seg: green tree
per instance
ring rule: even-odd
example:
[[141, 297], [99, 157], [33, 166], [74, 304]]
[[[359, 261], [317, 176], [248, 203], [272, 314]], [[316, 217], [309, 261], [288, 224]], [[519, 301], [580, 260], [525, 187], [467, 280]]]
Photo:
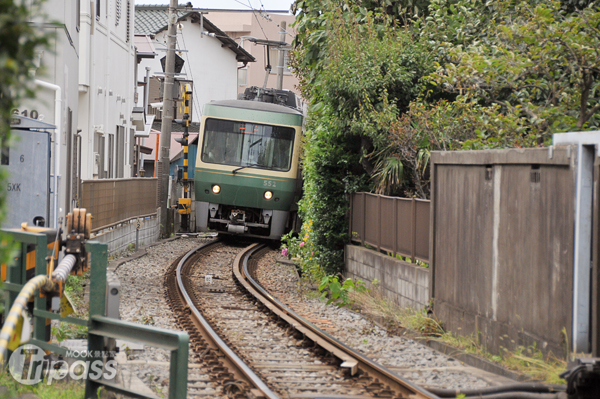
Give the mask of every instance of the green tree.
[[600, 13], [593, 3], [579, 10], [571, 3], [546, 0], [484, 2], [472, 0], [453, 1], [433, 0], [427, 18], [417, 21], [415, 28], [432, 44], [436, 65], [435, 71], [424, 79], [428, 82], [420, 97], [410, 105], [410, 111], [391, 126], [390, 137], [394, 153], [405, 166], [405, 188], [408, 194], [427, 198], [429, 194], [428, 153], [433, 150], [455, 150], [538, 146], [550, 143], [552, 134], [558, 132], [597, 129], [599, 122], [598, 86], [600, 61], [598, 49]]
[[[29, 73], [35, 66], [33, 61], [37, 52], [48, 46], [48, 38], [41, 28], [30, 22], [30, 17], [34, 12], [38, 12], [39, 3], [16, 2], [12, 0], [0, 0], [0, 136], [3, 154], [10, 142], [10, 114], [12, 109], [16, 108], [22, 99], [34, 97], [34, 91], [31, 85], [32, 80]], [[4, 219], [5, 211], [5, 190], [0, 190], [0, 223]], [[10, 246], [2, 244], [0, 248], [0, 262], [4, 263], [8, 259]], [[6, 176], [4, 170], [0, 170], [0, 187], [4, 187]]]
[[486, 106], [499, 105], [503, 115], [522, 117], [529, 130], [522, 133], [531, 136], [529, 145], [542, 144], [548, 140], [553, 132], [597, 128], [599, 120], [596, 115], [600, 107], [598, 100], [598, 89], [600, 80], [600, 13], [594, 5], [571, 13], [564, 11], [558, 1], [541, 0], [532, 5], [528, 2], [521, 2], [510, 8], [512, 2], [502, 1], [497, 3], [506, 13], [489, 27], [488, 41], [474, 41], [466, 46], [458, 46], [441, 43], [451, 61], [439, 65], [431, 80], [446, 90], [457, 94], [465, 101], [475, 101]]
[[[295, 2], [298, 7], [296, 47], [292, 58], [303, 95], [310, 103], [305, 152], [305, 197], [301, 205], [303, 218], [314, 223], [313, 230], [305, 235], [317, 250], [317, 258], [331, 273], [341, 267], [343, 245], [347, 240], [347, 194], [365, 188], [383, 193], [427, 198], [429, 194], [429, 155], [431, 151], [539, 146], [548, 144], [554, 132], [595, 129], [600, 125], [598, 88], [600, 52], [600, 15], [596, 4], [582, 0], [483, 1], [479, 0], [431, 0], [426, 13], [409, 7], [417, 3], [381, 1], [306, 0]], [[390, 5], [401, 5], [396, 12]]]
[[318, 262], [330, 273], [339, 272], [343, 264], [343, 248], [348, 239], [347, 224], [348, 194], [358, 190], [370, 189], [369, 176], [384, 175], [392, 179], [382, 179], [381, 190], [388, 192], [400, 186], [402, 179], [402, 166], [389, 153], [390, 143], [388, 135], [389, 127], [419, 94], [421, 77], [434, 69], [425, 46], [418, 46], [420, 38], [404, 25], [394, 26], [392, 17], [347, 2], [327, 1], [320, 4], [320, 8], [303, 10], [304, 16], [298, 20], [301, 32], [293, 64], [301, 80], [303, 94], [310, 102], [304, 158], [305, 193], [300, 205], [302, 218], [313, 222], [312, 230], [308, 236], [316, 250], [313, 262]]

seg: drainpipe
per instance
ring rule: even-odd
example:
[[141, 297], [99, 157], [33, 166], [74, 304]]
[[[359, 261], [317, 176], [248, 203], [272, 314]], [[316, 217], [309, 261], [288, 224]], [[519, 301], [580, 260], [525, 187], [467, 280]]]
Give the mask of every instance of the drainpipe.
[[147, 112], [148, 103], [149, 95], [149, 81], [151, 68], [147, 66], [148, 67], [145, 67], [146, 72], [145, 81], [144, 100], [143, 104], [144, 108], [144, 116], [146, 116]]
[[56, 126], [55, 135], [56, 135], [55, 142], [54, 167], [54, 194], [53, 192], [54, 200], [54, 217], [53, 219], [54, 223], [52, 227], [58, 228], [59, 202], [59, 193], [58, 189], [59, 185], [60, 169], [60, 154], [62, 131], [62, 90], [60, 86], [47, 82], [36, 79], [35, 83], [39, 86], [55, 91], [55, 115], [54, 122]]

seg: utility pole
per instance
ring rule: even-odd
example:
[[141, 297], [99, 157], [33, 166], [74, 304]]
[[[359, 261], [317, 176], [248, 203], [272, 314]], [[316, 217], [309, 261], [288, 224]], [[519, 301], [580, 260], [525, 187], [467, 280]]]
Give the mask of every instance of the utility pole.
[[173, 116], [173, 92], [175, 69], [176, 28], [178, 0], [170, 0], [168, 11], [167, 52], [165, 66], [165, 75], [163, 93], [163, 106], [161, 130], [160, 141], [160, 153], [158, 165], [158, 193], [160, 200], [161, 216], [160, 220], [161, 228], [161, 235], [164, 237], [170, 233], [170, 229], [167, 225], [169, 169], [170, 163], [170, 157], [169, 157]]
[[[282, 91], [283, 81], [284, 70], [285, 56], [285, 50], [279, 48], [279, 54], [277, 74], [277, 89]], [[286, 22], [282, 20], [280, 27], [281, 31], [280, 32], [280, 42], [285, 42], [286, 36]]]

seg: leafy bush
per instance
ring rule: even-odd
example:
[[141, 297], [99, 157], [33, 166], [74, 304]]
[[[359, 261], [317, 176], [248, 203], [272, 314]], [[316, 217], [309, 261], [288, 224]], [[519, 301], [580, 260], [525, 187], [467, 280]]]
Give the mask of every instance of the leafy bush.
[[355, 300], [350, 298], [350, 292], [365, 293], [369, 291], [364, 284], [362, 280], [358, 279], [356, 283], [351, 279], [349, 278], [340, 283], [338, 277], [332, 276], [324, 276], [318, 288], [322, 293], [321, 298], [324, 299], [329, 296], [327, 304], [335, 303], [339, 307], [354, 305]]
[[[423, 49], [414, 45], [416, 38], [408, 29], [394, 29], [384, 23], [386, 17], [356, 8], [356, 13], [348, 12], [352, 8], [347, 5], [341, 11], [332, 6], [328, 12], [315, 15], [307, 19], [300, 18], [298, 25], [305, 40], [295, 53], [294, 66], [304, 84], [303, 93], [310, 100], [309, 115], [307, 119], [304, 158], [304, 197], [299, 204], [301, 217], [314, 223], [308, 239], [314, 249], [313, 261], [323, 267], [324, 273], [335, 275], [343, 269], [343, 247], [348, 240], [348, 195], [358, 190], [369, 190], [373, 187], [368, 178], [382, 169], [388, 169], [387, 150], [390, 144], [388, 136], [389, 126], [397, 119], [399, 112], [406, 109], [419, 93], [419, 79], [432, 68]], [[328, 55], [312, 65], [306, 64], [318, 49]], [[392, 190], [402, 182], [401, 173], [396, 173], [395, 179], [388, 180], [386, 186]], [[324, 8], [336, 2], [324, 2]]]
[[300, 205], [301, 217], [315, 222], [310, 238], [325, 274], [337, 275], [343, 267], [343, 248], [348, 239], [346, 215], [348, 208], [347, 195], [358, 190], [374, 191], [390, 195], [425, 198], [429, 196], [429, 160], [431, 151], [544, 146], [549, 144], [553, 133], [574, 130], [590, 130], [600, 128], [600, 52], [600, 12], [596, 4], [577, 0], [554, 0], [481, 2], [477, 0], [385, 1], [323, 0], [304, 0], [296, 2], [298, 10], [296, 47], [292, 55], [292, 66], [299, 78], [302, 94], [309, 103], [304, 159], [305, 195]]

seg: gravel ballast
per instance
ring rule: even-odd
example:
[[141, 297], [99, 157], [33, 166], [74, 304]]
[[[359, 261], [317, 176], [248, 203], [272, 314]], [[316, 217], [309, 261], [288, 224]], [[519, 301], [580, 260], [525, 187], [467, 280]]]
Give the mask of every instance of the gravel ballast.
[[[328, 305], [317, 299], [306, 299], [293, 266], [277, 263], [278, 251], [273, 250], [261, 261], [258, 276], [260, 282], [284, 303], [334, 337], [368, 356], [414, 383], [442, 388], [478, 388], [497, 384], [506, 380], [464, 365], [460, 362], [407, 338], [387, 335], [387, 331], [349, 309]], [[121, 283], [121, 299], [120, 310], [122, 319], [169, 329], [179, 329], [165, 298], [163, 284], [165, 271], [171, 263], [186, 252], [211, 239], [190, 237], [164, 242], [146, 249], [146, 254], [118, 266], [115, 272]], [[144, 351], [132, 350], [127, 351], [127, 362], [122, 366], [140, 379], [160, 396], [167, 396], [169, 383], [169, 352], [154, 348], [144, 348]], [[188, 381], [189, 397], [222, 397], [221, 388], [210, 381], [201, 367], [193, 364], [198, 361], [191, 350]]]

